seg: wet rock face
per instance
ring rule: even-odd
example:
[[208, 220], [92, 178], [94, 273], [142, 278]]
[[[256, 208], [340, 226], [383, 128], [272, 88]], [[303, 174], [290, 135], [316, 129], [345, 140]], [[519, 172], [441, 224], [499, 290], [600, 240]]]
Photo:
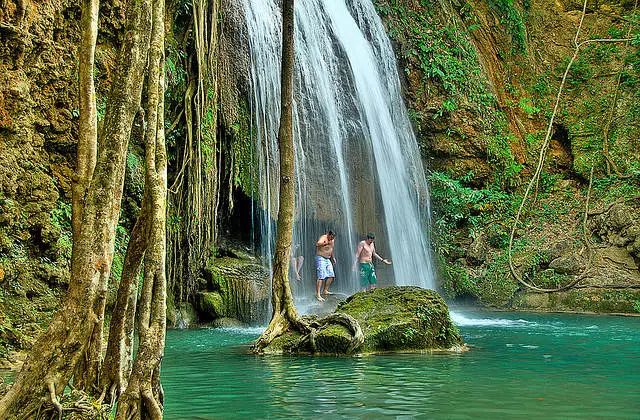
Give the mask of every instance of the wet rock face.
[[[68, 279], [68, 268], [71, 249], [70, 230], [70, 187], [74, 164], [78, 117], [77, 90], [77, 50], [80, 40], [79, 24], [81, 3], [70, 0], [54, 0], [46, 2], [32, 2], [20, 0], [6, 0], [0, 3], [0, 269], [4, 282], [5, 304], [0, 305], [0, 330], [5, 331], [20, 327], [19, 342], [11, 344], [16, 348], [28, 345], [31, 337], [36, 335], [55, 309]], [[100, 28], [95, 70], [99, 106], [103, 105], [108, 90], [123, 20], [124, 3], [119, 0], [106, 0], [101, 5]], [[0, 351], [7, 340], [0, 331]]]
[[270, 297], [270, 291], [269, 286], [270, 280], [268, 271], [263, 267], [258, 259], [241, 253], [233, 253], [230, 255], [216, 259], [213, 263], [205, 268], [205, 278], [203, 282], [202, 289], [196, 296], [196, 309], [200, 321], [214, 321], [221, 318], [233, 318], [248, 324], [264, 323], [268, 321], [268, 305]]
[[473, 241], [467, 250], [466, 260], [473, 265], [480, 265], [485, 262], [490, 248], [488, 235], [484, 233], [480, 233]]
[[568, 255], [559, 257], [555, 259], [549, 264], [549, 268], [554, 269], [556, 273], [565, 274], [579, 274], [584, 268], [586, 263], [583, 257], [576, 253], [573, 253]]

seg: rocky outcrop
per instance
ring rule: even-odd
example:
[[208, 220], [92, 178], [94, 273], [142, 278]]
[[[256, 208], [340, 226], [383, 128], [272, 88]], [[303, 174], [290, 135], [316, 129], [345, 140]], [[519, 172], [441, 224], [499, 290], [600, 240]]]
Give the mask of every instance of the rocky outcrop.
[[226, 252], [227, 256], [216, 258], [214, 262], [205, 268], [204, 288], [195, 297], [195, 306], [200, 322], [208, 322], [223, 318], [234, 318], [248, 324], [264, 323], [268, 321], [268, 305], [270, 297], [270, 277], [268, 272], [257, 258], [241, 252]]
[[625, 249], [633, 258], [640, 261], [640, 196], [625, 202], [614, 203], [608, 210], [601, 212], [600, 215], [598, 211], [591, 221], [590, 226], [593, 232], [604, 242], [613, 247]]
[[[449, 316], [448, 308], [442, 298], [434, 291], [413, 287], [390, 287], [375, 289], [369, 292], [360, 292], [353, 295], [340, 304], [335, 312], [348, 315], [357, 320], [364, 336], [364, 342], [353, 351], [362, 354], [389, 352], [415, 352], [440, 350], [451, 351], [460, 351], [465, 349], [462, 338]], [[352, 341], [352, 333], [342, 325], [331, 325], [316, 332], [312, 345], [309, 340], [301, 340], [298, 334], [290, 334], [280, 337], [264, 350], [266, 353], [293, 352], [335, 354], [347, 354]]]
[[485, 233], [481, 233], [475, 238], [467, 250], [466, 257], [467, 261], [474, 265], [480, 265], [486, 261], [487, 256], [489, 249], [489, 242], [488, 237]]

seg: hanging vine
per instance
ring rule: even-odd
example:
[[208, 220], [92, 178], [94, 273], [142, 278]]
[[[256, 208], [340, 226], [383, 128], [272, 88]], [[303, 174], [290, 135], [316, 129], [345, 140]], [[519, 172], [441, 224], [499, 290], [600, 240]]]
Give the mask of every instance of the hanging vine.
[[[612, 169], [620, 178], [625, 178], [630, 177], [622, 174], [618, 167], [611, 157], [609, 153], [610, 130], [613, 123], [618, 102], [623, 71], [627, 63], [623, 63], [618, 70], [613, 99], [611, 105], [603, 131], [603, 155], [605, 159], [606, 169], [607, 176], [611, 175]], [[627, 22], [628, 26], [626, 34], [626, 39], [631, 39], [634, 22], [630, 20]], [[635, 16], [637, 12], [638, 0], [636, 0], [634, 6], [632, 15]], [[629, 40], [624, 42], [628, 44]]]
[[191, 7], [192, 19], [185, 34], [190, 50], [190, 54], [184, 54], [187, 72], [187, 87], [183, 101], [186, 132], [182, 144], [177, 146], [178, 154], [176, 176], [169, 190], [171, 228], [168, 234], [169, 249], [168, 262], [168, 274], [169, 286], [177, 301], [186, 301], [195, 291], [200, 269], [213, 254], [213, 245], [217, 234], [216, 225], [219, 202], [220, 181], [217, 134], [217, 107], [218, 101], [217, 64], [219, 0], [193, 0]]
[[555, 103], [540, 152], [536, 169], [526, 189], [518, 210], [510, 232], [508, 251], [508, 260], [511, 274], [519, 283], [532, 290], [544, 293], [550, 293], [564, 291], [572, 288], [585, 278], [590, 268], [593, 254], [592, 248], [587, 228], [586, 222], [589, 211], [589, 204], [593, 179], [594, 166], [591, 167], [590, 180], [585, 208], [585, 212], [583, 222], [583, 239], [589, 252], [588, 261], [584, 270], [566, 285], [556, 288], [545, 288], [539, 287], [525, 280], [518, 272], [514, 264], [512, 255], [515, 232], [520, 221], [524, 207], [534, 186], [537, 188], [551, 137], [554, 121], [557, 114], [564, 87], [570, 70], [580, 51], [583, 46], [594, 43], [628, 42], [633, 40], [630, 38], [614, 39], [604, 38], [579, 41], [580, 34], [586, 13], [587, 5], [588, 0], [584, 0], [580, 21], [573, 40], [574, 50], [573, 55], [569, 61], [563, 75], [556, 97]]

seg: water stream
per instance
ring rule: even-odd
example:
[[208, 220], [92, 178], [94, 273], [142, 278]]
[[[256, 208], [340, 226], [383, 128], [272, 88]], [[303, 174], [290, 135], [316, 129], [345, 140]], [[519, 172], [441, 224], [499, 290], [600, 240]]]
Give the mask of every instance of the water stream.
[[640, 419], [640, 319], [614, 316], [516, 313], [453, 313], [452, 317], [472, 350], [462, 354], [391, 354], [362, 357], [258, 356], [248, 353], [248, 343], [259, 336], [262, 329], [169, 330], [162, 375], [166, 398], [165, 419], [264, 418], [430, 418], [469, 419]]
[[[320, 0], [295, 3], [294, 142], [295, 153], [296, 211], [293, 243], [306, 260], [303, 266], [301, 283], [293, 282], [297, 305], [304, 313], [305, 297], [312, 297], [315, 280], [314, 257], [317, 238], [331, 228], [337, 233], [335, 253], [337, 258], [335, 290], [350, 294], [359, 289], [358, 281], [351, 268], [356, 245], [370, 231], [375, 233], [378, 253], [393, 260], [393, 266], [378, 268], [382, 284], [415, 285], [428, 288], [434, 287], [427, 233], [428, 227], [429, 197], [416, 140], [402, 99], [395, 57], [383, 26], [370, 0]], [[260, 171], [261, 205], [265, 210], [262, 228], [262, 252], [267, 262], [272, 254], [277, 214], [278, 169], [277, 134], [279, 124], [281, 16], [276, 0], [244, 0], [251, 60], [253, 125]]]

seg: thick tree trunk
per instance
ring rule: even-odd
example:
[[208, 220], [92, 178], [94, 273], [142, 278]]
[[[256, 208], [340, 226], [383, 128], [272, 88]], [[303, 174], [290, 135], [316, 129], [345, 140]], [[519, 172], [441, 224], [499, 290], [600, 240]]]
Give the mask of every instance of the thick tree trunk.
[[0, 402], [0, 418], [29, 417], [42, 408], [42, 403], [48, 401], [59, 409], [56, 397], [60, 395], [70, 380], [79, 361], [85, 352], [94, 329], [102, 323], [100, 307], [96, 308], [100, 293], [108, 280], [113, 254], [115, 231], [118, 219], [123, 186], [125, 161], [132, 121], [140, 103], [142, 84], [151, 27], [151, 8], [148, 0], [129, 2], [126, 9], [127, 24], [113, 85], [107, 106], [96, 166], [87, 194], [79, 237], [74, 247], [72, 258], [72, 270], [68, 293], [46, 331], [39, 337], [13, 386]]
[[[80, 24], [82, 36], [79, 51], [79, 66], [78, 70], [79, 86], [79, 131], [77, 149], [76, 171], [72, 179], [72, 217], [73, 253], [80, 242], [83, 212], [85, 204], [85, 196], [95, 168], [97, 156], [97, 114], [94, 83], [93, 76], [95, 60], [95, 49], [98, 27], [99, 0], [82, 0], [82, 16]], [[78, 364], [74, 382], [76, 387], [84, 389], [88, 383], [92, 382], [91, 378], [95, 376], [88, 360], [95, 357], [89, 356], [96, 351], [89, 349]], [[96, 328], [92, 334], [98, 334], [100, 329]]]
[[[111, 318], [109, 339], [100, 377], [100, 388], [111, 403], [123, 392], [127, 385], [132, 366], [133, 342], [138, 289], [138, 279], [143, 257], [148, 245], [148, 205], [149, 197], [148, 188], [146, 188], [140, 212], [131, 234], [126, 253], [115, 306]], [[141, 108], [134, 124], [134, 131], [139, 132], [138, 137], [134, 134], [132, 138], [144, 139], [144, 113]]]
[[148, 124], [146, 136], [146, 182], [145, 187], [149, 192], [148, 246], [144, 259], [144, 280], [139, 309], [138, 329], [140, 342], [128, 386], [119, 399], [116, 419], [144, 418], [162, 419], [164, 397], [160, 383], [160, 366], [164, 353], [166, 321], [166, 208], [167, 186], [167, 167], [164, 132], [164, 0], [156, 0], [153, 9], [153, 29], [149, 60], [148, 99]]
[[294, 157], [292, 124], [293, 100], [293, 92], [294, 26], [294, 0], [283, 0], [283, 37], [281, 79], [281, 116], [279, 130], [280, 182], [279, 201], [279, 208], [277, 226], [277, 234], [272, 277], [272, 299], [273, 313], [271, 322], [265, 331], [255, 344], [255, 348], [258, 352], [267, 345], [275, 338], [292, 326], [299, 329], [305, 329], [295, 308], [288, 278], [291, 244], [293, 229], [294, 203]]
[[79, 85], [79, 132], [77, 150], [76, 172], [72, 180], [72, 233], [75, 244], [80, 234], [85, 197], [86, 192], [96, 164], [97, 146], [97, 113], [93, 75], [95, 62], [95, 50], [98, 28], [99, 0], [82, 0], [82, 16], [80, 24], [82, 36], [80, 46], [78, 50], [79, 56], [79, 67], [78, 71]]

